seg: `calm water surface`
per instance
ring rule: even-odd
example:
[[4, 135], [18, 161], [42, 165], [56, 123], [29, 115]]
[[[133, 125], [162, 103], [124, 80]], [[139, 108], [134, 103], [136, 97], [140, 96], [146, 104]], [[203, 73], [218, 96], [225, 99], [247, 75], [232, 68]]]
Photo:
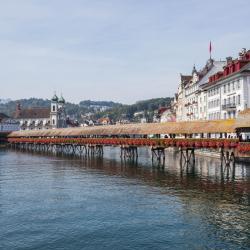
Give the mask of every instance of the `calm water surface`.
[[140, 149], [140, 158], [138, 164], [120, 161], [118, 149], [111, 148], [106, 150], [104, 159], [93, 158], [85, 159], [60, 157], [5, 150], [0, 150], [0, 249], [7, 249], [114, 249], [250, 249], [250, 166], [236, 165], [235, 172], [231, 169], [221, 169], [218, 160], [207, 158], [198, 158], [194, 167], [180, 166], [177, 156], [173, 152], [167, 155], [167, 162], [164, 169], [151, 165], [149, 151]]

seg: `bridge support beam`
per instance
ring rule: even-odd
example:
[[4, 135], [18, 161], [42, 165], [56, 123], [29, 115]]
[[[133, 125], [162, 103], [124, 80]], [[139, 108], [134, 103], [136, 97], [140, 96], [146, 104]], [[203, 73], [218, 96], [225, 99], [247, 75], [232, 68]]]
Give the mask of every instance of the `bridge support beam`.
[[124, 145], [120, 147], [121, 153], [120, 152], [120, 157], [126, 159], [137, 160], [138, 158], [138, 150], [136, 146], [134, 146]]
[[184, 158], [185, 163], [193, 163], [194, 165], [195, 161], [195, 148], [182, 148], [181, 146], [180, 153], [180, 160], [182, 163]]
[[163, 147], [151, 147], [152, 163], [153, 165], [154, 163], [155, 158], [156, 160], [159, 166], [160, 163], [161, 164], [164, 166], [165, 164], [165, 148]]
[[225, 166], [230, 166], [232, 163], [234, 166], [235, 162], [235, 156], [233, 151], [231, 150], [224, 150], [222, 147], [221, 152], [221, 163], [222, 165], [225, 164]]
[[234, 150], [224, 150], [222, 147], [221, 152], [221, 176], [223, 180], [225, 176], [228, 180], [230, 178], [234, 179], [235, 177], [235, 155]]
[[89, 144], [87, 147], [87, 155], [90, 156], [88, 155], [92, 156], [96, 155], [99, 156], [103, 156], [103, 145], [97, 145]]

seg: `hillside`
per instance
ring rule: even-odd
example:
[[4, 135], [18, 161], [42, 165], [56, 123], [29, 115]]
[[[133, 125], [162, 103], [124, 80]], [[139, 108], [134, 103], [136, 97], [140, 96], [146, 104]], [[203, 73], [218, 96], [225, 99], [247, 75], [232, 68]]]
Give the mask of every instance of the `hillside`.
[[[78, 104], [71, 103], [67, 102], [65, 107], [67, 113], [71, 118], [79, 120], [80, 122], [85, 119], [89, 118], [93, 119], [97, 119], [103, 117], [108, 117], [115, 121], [123, 119], [133, 120], [135, 112], [142, 112], [146, 118], [150, 120], [152, 119], [154, 110], [156, 110], [161, 106], [168, 106], [173, 98], [166, 97], [168, 98], [158, 98], [146, 100], [139, 101], [131, 105], [127, 105], [110, 101], [96, 101], [86, 100], [82, 101]], [[0, 112], [8, 115], [9, 116], [13, 116], [16, 108], [16, 104], [20, 103], [22, 108], [43, 107], [50, 107], [50, 100], [44, 99], [32, 98], [27, 99], [23, 99], [14, 101], [10, 101], [6, 103], [0, 103]]]

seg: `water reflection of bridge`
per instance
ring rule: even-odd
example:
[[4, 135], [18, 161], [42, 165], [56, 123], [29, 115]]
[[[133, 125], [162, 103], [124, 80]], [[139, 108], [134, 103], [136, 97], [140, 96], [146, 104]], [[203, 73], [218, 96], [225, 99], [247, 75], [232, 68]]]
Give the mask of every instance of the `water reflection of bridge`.
[[[149, 157], [151, 152], [143, 148], [140, 149], [140, 154], [141, 156], [138, 161], [124, 160], [120, 160], [119, 152], [118, 148], [107, 147], [104, 152], [106, 156], [105, 159], [91, 155], [87, 157], [76, 155], [65, 155], [63, 160], [71, 162], [74, 166], [85, 167], [91, 169], [103, 171], [104, 174], [122, 176], [128, 178], [137, 179], [145, 182], [148, 184], [161, 187], [188, 190], [196, 190], [200, 192], [204, 192], [204, 196], [207, 196], [210, 192], [212, 196], [215, 192], [219, 199], [232, 199], [239, 203], [245, 203], [250, 204], [250, 199], [249, 195], [250, 189], [249, 184], [250, 170], [246, 165], [237, 163], [232, 167], [228, 167], [221, 164], [219, 159], [196, 156], [196, 164], [181, 164], [180, 157], [178, 154], [166, 153], [168, 161], [163, 169], [158, 164], [152, 165]], [[59, 157], [58, 155], [50, 152], [33, 151], [32, 154], [45, 155], [52, 157]], [[22, 150], [22, 153], [31, 153], [26, 150]], [[19, 148], [17, 152], [20, 152]]]

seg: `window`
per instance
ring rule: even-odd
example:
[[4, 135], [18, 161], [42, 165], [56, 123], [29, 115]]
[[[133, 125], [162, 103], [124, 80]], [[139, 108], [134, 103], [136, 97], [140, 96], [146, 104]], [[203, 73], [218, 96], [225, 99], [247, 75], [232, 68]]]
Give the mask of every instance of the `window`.
[[55, 105], [53, 105], [53, 111], [55, 111]]
[[231, 90], [234, 90], [234, 83], [232, 81], [231, 86]]
[[237, 84], [237, 88], [240, 89], [240, 81], [238, 79]]
[[239, 94], [238, 96], [238, 105], [242, 104], [241, 103], [241, 98]]
[[235, 99], [236, 99], [234, 95], [233, 98], [233, 104], [235, 104], [236, 103]]
[[55, 124], [55, 120], [53, 118], [52, 122], [53, 126]]
[[226, 113], [224, 113], [224, 119], [228, 118], [227, 117]]
[[226, 85], [222, 86], [224, 87], [224, 93], [226, 93]]
[[235, 82], [231, 83], [233, 84], [232, 87], [233, 85], [233, 90], [235, 90]]
[[230, 83], [228, 83], [228, 92], [230, 92]]

